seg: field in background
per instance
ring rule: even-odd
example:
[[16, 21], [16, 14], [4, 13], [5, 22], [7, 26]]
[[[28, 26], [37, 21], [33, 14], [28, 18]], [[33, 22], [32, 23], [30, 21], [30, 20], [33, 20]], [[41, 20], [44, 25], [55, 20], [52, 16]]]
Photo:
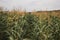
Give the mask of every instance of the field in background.
[[15, 10], [9, 11], [4, 11], [0, 10], [0, 33], [1, 37], [0, 35], [0, 40], [27, 40], [25, 39], [30, 40], [60, 40], [60, 10], [52, 11], [36, 11], [32, 12], [20, 11]]

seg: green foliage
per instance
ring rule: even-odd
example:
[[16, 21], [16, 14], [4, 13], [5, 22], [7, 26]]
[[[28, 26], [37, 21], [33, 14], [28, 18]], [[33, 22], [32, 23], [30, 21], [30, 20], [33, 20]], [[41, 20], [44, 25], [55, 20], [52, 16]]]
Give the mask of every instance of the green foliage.
[[23, 38], [31, 38], [33, 40], [38, 40], [36, 38], [38, 37], [39, 33], [38, 34], [39, 30], [39, 21], [38, 23], [39, 20], [37, 19], [39, 18], [34, 15], [30, 13], [27, 14], [25, 14], [23, 18], [24, 22], [24, 25], [22, 26], [23, 32], [22, 34]]
[[7, 29], [7, 24], [6, 26], [7, 22], [6, 20], [7, 18], [7, 14], [2, 12], [1, 10], [0, 15], [0, 32], [2, 29], [2, 31]]
[[[20, 39], [20, 30], [21, 30], [19, 22], [22, 22], [20, 21], [20, 16], [14, 13], [13, 14], [10, 14], [10, 13], [9, 14], [5, 12], [4, 14], [3, 12], [0, 12], [0, 32], [2, 32], [1, 35], [3, 32], [6, 32], [6, 34], [10, 35], [8, 38], [10, 38], [11, 39], [11, 37], [12, 37], [13, 40], [16, 40], [16, 39], [18, 40], [18, 39]], [[4, 35], [1, 36], [3, 37]], [[10, 37], [10, 36], [12, 36]]]
[[41, 22], [40, 25], [40, 30], [41, 28], [40, 32], [40, 36], [41, 40], [60, 40], [59, 36], [60, 38], [60, 18], [58, 17], [49, 15], [49, 16], [50, 17], [43, 20], [39, 22]]
[[6, 12], [1, 11], [0, 14], [0, 40], [22, 40], [26, 38], [28, 39], [35, 40], [60, 40], [60, 18], [56, 16], [53, 16], [49, 14], [49, 16], [47, 18], [43, 19], [40, 17], [40, 20], [39, 17], [38, 17], [35, 15], [31, 13], [26, 13], [25, 11], [25, 15], [22, 15], [22, 16], [18, 14], [15, 12], [14, 13]]
[[[51, 27], [51, 36], [50, 37], [51, 39], [50, 40], [60, 40], [60, 18], [56, 17], [56, 16], [51, 16], [51, 24], [50, 24], [51, 25], [50, 27]], [[52, 37], [52, 38], [51, 37]]]

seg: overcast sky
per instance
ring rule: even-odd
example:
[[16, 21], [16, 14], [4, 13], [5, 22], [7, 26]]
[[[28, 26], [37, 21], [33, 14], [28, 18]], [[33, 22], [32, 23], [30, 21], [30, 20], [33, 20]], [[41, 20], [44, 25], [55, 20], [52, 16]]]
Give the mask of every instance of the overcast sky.
[[10, 10], [16, 8], [26, 9], [27, 11], [31, 11], [35, 9], [36, 10], [55, 10], [60, 9], [60, 0], [0, 0], [0, 6], [2, 6]]

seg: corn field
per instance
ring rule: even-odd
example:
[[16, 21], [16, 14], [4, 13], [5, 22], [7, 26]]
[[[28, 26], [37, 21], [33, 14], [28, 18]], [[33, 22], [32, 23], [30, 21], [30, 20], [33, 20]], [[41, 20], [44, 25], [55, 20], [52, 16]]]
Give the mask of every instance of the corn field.
[[19, 13], [15, 11], [14, 12], [4, 11], [0, 11], [0, 40], [60, 40], [60, 13], [59, 15], [60, 11], [58, 12], [51, 12], [53, 13], [49, 12], [41, 12], [43, 13], [37, 12], [39, 13], [31, 12], [33, 13], [29, 12], [23, 12], [23, 15], [22, 12]]

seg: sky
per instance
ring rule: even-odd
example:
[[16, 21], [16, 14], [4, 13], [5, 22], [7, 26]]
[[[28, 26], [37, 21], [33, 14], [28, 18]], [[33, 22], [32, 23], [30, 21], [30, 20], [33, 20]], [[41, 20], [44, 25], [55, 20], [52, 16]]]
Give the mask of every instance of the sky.
[[21, 9], [25, 10], [26, 8], [26, 11], [30, 11], [35, 10], [37, 11], [42, 10], [58, 10], [59, 9], [60, 11], [60, 0], [0, 0], [0, 6], [8, 9], [8, 10], [15, 9], [13, 8]]

